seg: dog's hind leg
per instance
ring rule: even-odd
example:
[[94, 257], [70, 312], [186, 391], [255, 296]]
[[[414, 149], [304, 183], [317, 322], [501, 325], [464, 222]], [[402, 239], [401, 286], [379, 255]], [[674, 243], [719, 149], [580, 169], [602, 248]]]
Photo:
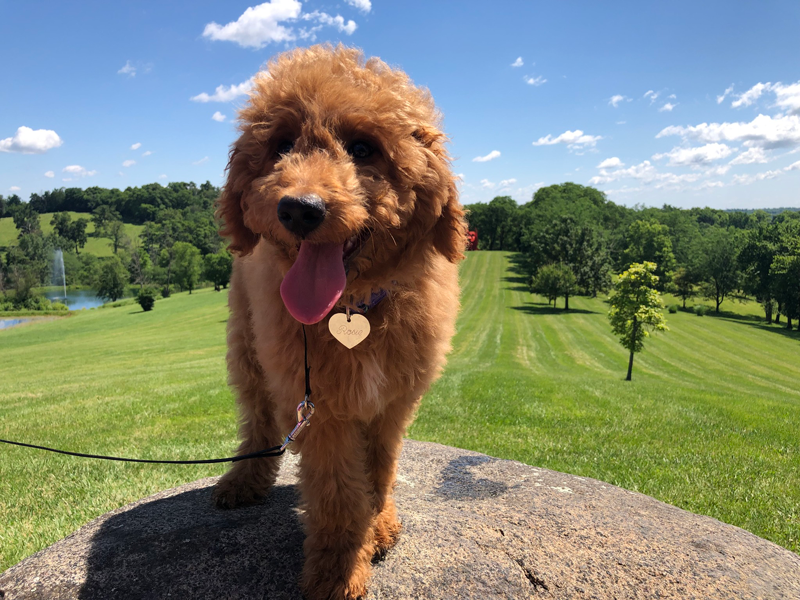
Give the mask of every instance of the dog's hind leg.
[[[252, 453], [280, 444], [282, 437], [274, 415], [274, 403], [268, 392], [264, 389], [263, 374], [252, 351], [252, 335], [246, 313], [242, 314], [232, 305], [232, 317], [229, 325], [227, 362], [229, 373], [229, 382], [234, 389], [239, 407], [241, 421], [239, 433], [242, 440], [236, 455]], [[276, 478], [281, 458], [255, 458], [234, 463], [233, 467], [220, 479], [215, 488], [212, 498], [218, 508], [231, 508], [256, 503], [266, 495]]]
[[409, 419], [418, 402], [407, 404], [396, 402], [388, 407], [384, 413], [372, 423], [367, 432], [368, 448], [367, 464], [369, 476], [373, 487], [373, 510], [375, 515], [373, 561], [382, 560], [388, 550], [396, 544], [402, 528], [397, 516], [397, 512], [393, 496], [397, 465], [402, 447], [402, 441]]
[[302, 586], [309, 600], [355, 600], [366, 593], [366, 584], [371, 573], [371, 560], [373, 553], [373, 512], [371, 504], [371, 486], [366, 473], [366, 447], [363, 425], [355, 421], [342, 421], [332, 418], [304, 432], [300, 464], [300, 487], [304, 508], [303, 518], [306, 530], [304, 549], [306, 558], [303, 574]]

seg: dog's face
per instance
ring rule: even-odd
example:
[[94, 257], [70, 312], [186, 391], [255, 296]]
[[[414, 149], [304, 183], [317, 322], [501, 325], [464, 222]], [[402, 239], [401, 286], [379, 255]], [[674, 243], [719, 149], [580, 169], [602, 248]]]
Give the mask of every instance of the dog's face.
[[435, 107], [429, 93], [414, 86], [404, 73], [392, 70], [379, 60], [363, 61], [360, 51], [317, 46], [280, 55], [257, 78], [249, 104], [240, 112], [242, 134], [231, 150], [228, 177], [219, 206], [225, 234], [231, 238], [231, 249], [245, 255], [262, 239], [276, 247], [286, 276], [281, 290], [288, 310], [303, 323], [319, 321], [337, 301], [346, 281], [373, 279], [393, 268], [411, 248], [424, 243], [454, 262], [461, 258], [465, 242], [463, 219]]

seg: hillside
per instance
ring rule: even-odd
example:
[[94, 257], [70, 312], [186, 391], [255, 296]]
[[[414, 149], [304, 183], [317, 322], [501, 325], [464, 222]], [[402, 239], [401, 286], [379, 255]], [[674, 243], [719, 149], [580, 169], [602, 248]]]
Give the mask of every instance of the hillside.
[[[507, 252], [472, 252], [462, 266], [463, 304], [453, 350], [446, 372], [425, 398], [409, 437], [467, 448], [544, 467], [607, 481], [746, 529], [797, 552], [800, 548], [800, 490], [795, 483], [800, 464], [796, 433], [800, 415], [800, 335], [758, 321], [758, 306], [726, 303], [722, 308], [736, 311], [717, 317], [680, 313], [666, 315], [670, 331], [650, 339], [636, 360], [632, 382], [624, 382], [628, 354], [611, 335], [603, 299], [572, 298], [570, 313], [555, 310], [530, 295], [511, 267]], [[134, 305], [90, 311], [65, 319], [0, 332], [0, 437], [91, 452], [144, 457], [180, 458], [222, 456], [232, 452], [236, 444], [236, 416], [224, 369], [226, 294], [202, 290], [159, 301], [152, 313], [143, 313]], [[2, 446], [0, 456], [0, 570], [47, 545], [97, 515], [158, 490], [224, 471], [224, 467], [179, 467], [128, 465], [81, 460]]]
[[[86, 231], [89, 237], [87, 243], [81, 251], [101, 257], [113, 255], [113, 246], [109, 238], [98, 238], [93, 236], [95, 230], [90, 213], [80, 213], [67, 211], [73, 221], [83, 217], [89, 221]], [[0, 248], [17, 245], [18, 232], [11, 217], [0, 218]], [[54, 213], [44, 213], [39, 216], [40, 225], [43, 233], [47, 234], [52, 233], [53, 227], [50, 223]], [[137, 238], [144, 226], [125, 223], [125, 233], [132, 239]]]

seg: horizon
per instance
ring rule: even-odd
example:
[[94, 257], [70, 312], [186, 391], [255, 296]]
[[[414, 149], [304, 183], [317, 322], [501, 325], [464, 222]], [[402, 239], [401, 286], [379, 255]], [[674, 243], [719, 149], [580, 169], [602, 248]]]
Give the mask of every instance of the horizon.
[[642, 6], [628, 1], [609, 8], [595, 4], [465, 3], [458, 6], [430, 5], [414, 0], [400, 5], [362, 0], [326, 1], [206, 2], [201, 3], [67, 6], [50, 0], [39, 5], [11, 4], [0, 7], [0, 48], [17, 58], [0, 66], [8, 86], [0, 121], [0, 194], [23, 197], [64, 186], [120, 188], [172, 181], [207, 181], [221, 187], [230, 144], [236, 139], [235, 111], [246, 99], [253, 75], [277, 52], [317, 43], [345, 43], [405, 70], [418, 85], [429, 88], [442, 114], [464, 205], [506, 195], [523, 205], [539, 187], [571, 181], [598, 188], [622, 206], [708, 207], [726, 210], [800, 206], [800, 68], [794, 60], [800, 5], [787, 1], [734, 7], [719, 0], [698, 5], [682, 0], [666, 6]]

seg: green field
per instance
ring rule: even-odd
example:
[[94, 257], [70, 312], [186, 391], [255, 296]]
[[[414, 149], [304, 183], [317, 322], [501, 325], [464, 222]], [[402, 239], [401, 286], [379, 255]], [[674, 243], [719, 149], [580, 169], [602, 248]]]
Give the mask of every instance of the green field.
[[[88, 241], [81, 251], [101, 257], [113, 255], [113, 246], [111, 240], [104, 238], [93, 237], [95, 229], [94, 224], [91, 220], [91, 214], [67, 211], [73, 221], [79, 218], [84, 218], [90, 221], [87, 227]], [[11, 217], [0, 218], [0, 248], [17, 245], [18, 232]], [[39, 216], [41, 230], [46, 234], [52, 233], [53, 227], [50, 223], [54, 213], [44, 213]], [[144, 226], [125, 223], [125, 233], [132, 239], [137, 239]]]
[[[463, 307], [448, 369], [424, 400], [410, 437], [468, 448], [552, 469], [601, 479], [744, 528], [797, 552], [800, 548], [800, 452], [797, 435], [800, 416], [800, 334], [759, 322], [757, 305], [723, 304], [736, 313], [701, 318], [689, 313], [667, 314], [670, 331], [651, 339], [636, 360], [632, 382], [624, 382], [628, 354], [611, 335], [602, 299], [572, 298], [570, 313], [550, 308], [527, 293], [504, 253], [471, 253], [462, 268]], [[90, 452], [144, 457], [181, 458], [219, 456], [232, 452], [237, 432], [233, 399], [225, 384], [225, 293], [203, 290], [158, 301], [154, 312], [142, 313], [136, 305], [89, 311], [64, 319], [0, 332], [0, 437]], [[224, 471], [225, 467], [140, 466], [82, 460], [11, 447], [0, 447], [0, 570], [60, 538], [97, 515], [158, 490]]]

